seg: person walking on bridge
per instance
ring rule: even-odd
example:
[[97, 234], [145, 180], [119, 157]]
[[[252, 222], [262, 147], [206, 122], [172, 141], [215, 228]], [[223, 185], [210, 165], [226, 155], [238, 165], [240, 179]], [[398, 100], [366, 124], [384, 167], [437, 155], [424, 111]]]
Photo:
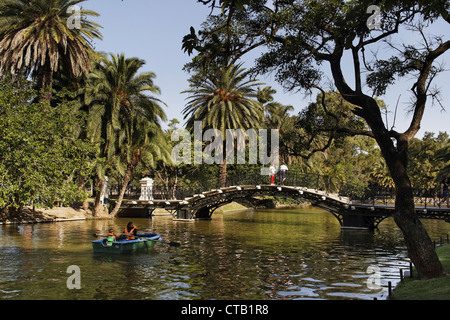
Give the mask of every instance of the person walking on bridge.
[[286, 172], [288, 171], [288, 167], [284, 164], [283, 163], [280, 167], [280, 184], [283, 184], [286, 178]]

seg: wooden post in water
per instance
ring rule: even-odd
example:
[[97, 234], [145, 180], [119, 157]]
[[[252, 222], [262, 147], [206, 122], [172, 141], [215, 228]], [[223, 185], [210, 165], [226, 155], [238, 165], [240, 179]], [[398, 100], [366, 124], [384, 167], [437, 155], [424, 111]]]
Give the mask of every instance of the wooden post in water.
[[391, 297], [392, 293], [392, 284], [390, 280], [388, 283], [388, 297]]

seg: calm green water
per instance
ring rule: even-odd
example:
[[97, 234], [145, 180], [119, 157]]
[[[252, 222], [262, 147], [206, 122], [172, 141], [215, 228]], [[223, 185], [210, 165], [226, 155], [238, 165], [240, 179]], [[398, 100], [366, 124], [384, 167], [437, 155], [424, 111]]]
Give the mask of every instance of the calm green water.
[[[94, 233], [103, 233], [112, 227], [120, 233], [129, 220], [68, 222], [17, 226], [0, 226], [0, 299], [140, 299], [243, 299], [381, 299], [387, 296], [387, 284], [389, 280], [395, 285], [399, 280], [399, 267], [409, 266], [400, 232], [392, 220], [383, 221], [378, 231], [343, 231], [335, 218], [331, 214], [315, 209], [290, 209], [286, 210], [241, 211], [213, 215], [212, 221], [174, 222], [170, 216], [157, 216], [152, 219], [133, 219], [134, 223], [141, 229], [147, 229], [162, 234], [164, 239], [182, 243], [180, 248], [159, 244], [150, 252], [118, 256], [92, 253], [91, 244]], [[424, 221], [433, 239], [445, 238], [450, 229], [450, 224], [440, 221]], [[72, 274], [67, 272], [68, 266], [79, 266], [81, 289], [68, 290], [67, 281]], [[378, 268], [381, 289], [372, 289], [367, 286], [367, 279], [375, 274], [366, 272], [369, 266]]]

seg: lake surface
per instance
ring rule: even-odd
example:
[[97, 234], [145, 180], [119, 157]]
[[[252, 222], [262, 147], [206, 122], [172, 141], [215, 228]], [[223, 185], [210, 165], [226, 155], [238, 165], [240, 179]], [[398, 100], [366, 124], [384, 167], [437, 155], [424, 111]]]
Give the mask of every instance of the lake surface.
[[[181, 243], [181, 248], [159, 243], [151, 251], [125, 255], [94, 254], [91, 245], [94, 233], [106, 233], [111, 227], [119, 234], [130, 219], [80, 221], [30, 225], [0, 226], [0, 299], [28, 300], [79, 299], [97, 300], [120, 299], [145, 300], [163, 300], [226, 299], [230, 300], [303, 299], [386, 299], [388, 280], [394, 285], [399, 281], [399, 268], [410, 268], [402, 236], [392, 219], [388, 219], [381, 223], [378, 230], [372, 231], [341, 230], [337, 218], [326, 212], [313, 208], [237, 211], [214, 214], [211, 221], [181, 222], [172, 220], [172, 216], [156, 216], [151, 219], [132, 219], [141, 231], [160, 233], [166, 241], [175, 241]], [[446, 237], [450, 230], [450, 223], [434, 220], [423, 220], [433, 240]], [[68, 280], [73, 274], [72, 266], [78, 266], [81, 289], [68, 289]]]

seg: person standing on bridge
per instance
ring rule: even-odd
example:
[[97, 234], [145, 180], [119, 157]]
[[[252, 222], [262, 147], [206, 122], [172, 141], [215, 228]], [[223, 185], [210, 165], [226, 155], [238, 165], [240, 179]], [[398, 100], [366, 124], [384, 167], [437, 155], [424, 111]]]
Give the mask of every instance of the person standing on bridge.
[[280, 167], [280, 182], [281, 180], [280, 184], [283, 184], [286, 178], [286, 172], [288, 171], [288, 167], [284, 164], [283, 163]]
[[271, 178], [271, 185], [274, 185], [275, 176], [276, 172], [276, 167], [275, 169], [274, 163], [272, 163], [269, 169], [270, 170]]

